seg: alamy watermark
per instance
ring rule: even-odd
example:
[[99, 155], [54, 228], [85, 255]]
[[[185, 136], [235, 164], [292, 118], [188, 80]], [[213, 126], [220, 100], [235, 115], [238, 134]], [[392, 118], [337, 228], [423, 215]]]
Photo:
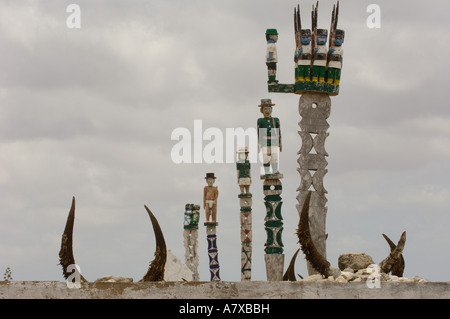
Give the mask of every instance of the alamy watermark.
[[81, 7], [77, 4], [71, 4], [67, 6], [66, 11], [66, 12], [71, 14], [66, 18], [66, 24], [67, 28], [73, 29], [77, 29], [81, 28]]
[[[76, 4], [69, 4], [66, 8], [66, 13], [70, 13], [66, 20], [66, 24], [67, 28], [73, 29], [77, 29], [81, 28], [81, 9], [80, 5]], [[366, 9], [366, 12], [371, 14], [366, 18], [366, 23], [367, 27], [372, 29], [375, 28], [381, 28], [381, 7], [377, 4], [369, 4]]]
[[[262, 150], [267, 147], [267, 143], [270, 139], [265, 138], [268, 136], [266, 128], [260, 128], [259, 131], [253, 127], [245, 128], [226, 128], [224, 133], [220, 128], [211, 127], [203, 129], [203, 120], [194, 120], [193, 130], [183, 127], [176, 128], [172, 131], [171, 138], [172, 141], [179, 141], [172, 147], [171, 154], [171, 158], [173, 162], [177, 164], [184, 163], [204, 163], [208, 164], [217, 163], [235, 163], [236, 159], [236, 150], [240, 147], [247, 146], [249, 153], [248, 159], [250, 163], [265, 162], [267, 157], [262, 154]], [[271, 129], [278, 132], [278, 129]]]
[[379, 5], [375, 4], [370, 4], [369, 6], [368, 4], [366, 11], [367, 13], [371, 13], [368, 17], [366, 21], [366, 24], [368, 28], [372, 29], [377, 28], [381, 28], [381, 9]]
[[381, 282], [380, 277], [381, 279], [380, 269], [379, 265], [375, 264], [372, 264], [367, 267], [367, 270], [370, 274], [367, 279], [366, 284], [368, 288], [381, 288]]
[[67, 271], [70, 272], [72, 272], [73, 273], [69, 275], [66, 282], [67, 287], [70, 289], [76, 288], [77, 289], [81, 288], [81, 271], [79, 266], [75, 264], [71, 264], [67, 267]]

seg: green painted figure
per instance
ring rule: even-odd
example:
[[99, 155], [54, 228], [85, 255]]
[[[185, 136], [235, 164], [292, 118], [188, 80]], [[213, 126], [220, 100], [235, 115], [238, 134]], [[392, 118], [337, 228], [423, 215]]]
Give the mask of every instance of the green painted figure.
[[247, 147], [243, 147], [238, 150], [237, 155], [238, 155], [238, 159], [236, 163], [238, 183], [242, 194], [250, 194], [249, 189], [251, 182], [251, 165], [248, 159], [248, 154], [249, 152]]
[[277, 56], [277, 52], [276, 43], [278, 39], [278, 33], [276, 29], [267, 29], [266, 32], [267, 49], [266, 56], [266, 63], [268, 70], [268, 82], [269, 84], [278, 83], [276, 79], [276, 68], [278, 60]]
[[191, 204], [186, 204], [185, 207], [184, 228], [185, 229], [198, 229], [198, 225], [200, 216], [199, 210], [200, 212], [200, 207], [199, 205]]
[[340, 84], [341, 71], [343, 59], [343, 51], [342, 46], [344, 39], [345, 34], [344, 30], [337, 29], [335, 32], [334, 42], [332, 47], [329, 50], [328, 57], [329, 55], [328, 70], [327, 74], [328, 78], [326, 82], [331, 83], [338, 85]]
[[312, 77], [314, 82], [324, 82], [325, 80], [326, 69], [327, 61], [327, 51], [326, 44], [328, 31], [325, 29], [317, 29], [316, 46], [313, 52], [313, 72]]
[[301, 45], [299, 50], [296, 54], [294, 58], [297, 65], [295, 81], [310, 81], [311, 75], [310, 71], [311, 67], [311, 52], [312, 48], [311, 43], [311, 30], [307, 29], [301, 29]]
[[263, 118], [259, 118], [257, 122], [258, 138], [258, 151], [262, 151], [264, 171], [266, 175], [271, 174], [270, 169], [272, 167], [272, 174], [278, 174], [279, 162], [279, 154], [282, 150], [281, 134], [280, 127], [280, 119], [271, 116], [272, 112], [272, 107], [276, 104], [272, 104], [271, 99], [262, 99], [259, 106], [261, 112], [264, 116]]

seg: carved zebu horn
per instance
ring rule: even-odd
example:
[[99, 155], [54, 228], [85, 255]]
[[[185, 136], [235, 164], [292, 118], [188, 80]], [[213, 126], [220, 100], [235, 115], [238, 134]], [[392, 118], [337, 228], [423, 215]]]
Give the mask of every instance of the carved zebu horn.
[[164, 279], [165, 266], [167, 257], [167, 253], [165, 240], [161, 229], [157, 220], [153, 214], [145, 204], [144, 206], [150, 217], [155, 235], [156, 243], [156, 249], [154, 254], [155, 258], [150, 264], [147, 272], [144, 276], [141, 281], [163, 281]]
[[[75, 215], [75, 197], [73, 197], [71, 206], [62, 238], [61, 244], [61, 248], [59, 253], [60, 261], [59, 265], [62, 265], [64, 278], [67, 279], [73, 273], [68, 270], [69, 265], [76, 265], [75, 260], [73, 254], [73, 231]], [[82, 282], [87, 282], [87, 281], [80, 273], [80, 278]], [[76, 267], [73, 270], [78, 271]]]
[[[379, 264], [380, 270], [380, 271], [384, 273], [388, 273], [392, 270], [393, 270], [395, 266], [397, 266], [401, 267], [401, 264], [403, 259], [402, 254], [406, 240], [406, 233], [405, 230], [402, 234], [398, 243], [396, 246], [392, 243], [393, 246], [389, 243], [390, 239], [388, 242], [391, 247], [391, 251], [389, 255]], [[400, 269], [396, 269], [396, 272], [401, 270], [401, 274], [403, 274], [403, 269], [399, 268]], [[387, 241], [388, 240], [387, 236], [383, 235]], [[404, 260], [403, 262], [403, 268], [404, 266]]]
[[[309, 204], [311, 195], [311, 191], [309, 191], [304, 203], [301, 213], [297, 233], [301, 247], [301, 248], [305, 255], [307, 260], [315, 270], [325, 277], [334, 276], [335, 278], [339, 275], [340, 271], [329, 263], [317, 250], [312, 241], [309, 229]], [[383, 235], [388, 242], [391, 248], [389, 256], [379, 263], [380, 272], [384, 273], [388, 273], [395, 270], [395, 275], [403, 275], [404, 262], [402, 254], [406, 240], [406, 232], [403, 232], [397, 245], [393, 244], [383, 233]]]
[[284, 275], [283, 276], [283, 281], [296, 281], [295, 273], [294, 268], [296, 258], [300, 249], [299, 247], [295, 253], [292, 258], [288, 267]]
[[303, 205], [302, 210], [300, 216], [297, 233], [302, 250], [306, 257], [306, 259], [316, 271], [318, 271], [322, 276], [326, 277], [333, 276], [337, 277], [340, 273], [338, 269], [334, 267], [319, 253], [314, 244], [311, 237], [309, 226], [309, 208], [310, 200], [312, 192], [309, 191]]
[[[404, 270], [405, 266], [405, 262], [402, 253], [397, 261], [392, 267], [391, 272], [391, 274], [402, 278]], [[387, 235], [383, 234], [382, 234], [384, 238], [385, 238], [389, 245], [392, 253], [395, 249], [397, 247]]]

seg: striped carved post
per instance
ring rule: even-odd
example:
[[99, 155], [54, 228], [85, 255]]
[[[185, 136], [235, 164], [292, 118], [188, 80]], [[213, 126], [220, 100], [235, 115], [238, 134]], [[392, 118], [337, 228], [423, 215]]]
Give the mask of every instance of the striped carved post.
[[241, 248], [241, 281], [251, 281], [252, 251], [252, 195], [249, 191], [251, 183], [251, 165], [248, 159], [248, 154], [249, 152], [247, 147], [240, 147], [237, 153], [237, 160], [236, 164], [238, 184], [240, 188], [240, 194], [238, 195], [240, 202]]
[[251, 209], [252, 201], [252, 194], [239, 194], [240, 204], [240, 213], [241, 235], [241, 281], [251, 281], [252, 259], [252, 207]]
[[209, 281], [220, 281], [220, 273], [219, 275], [220, 267], [218, 258], [217, 237], [216, 230], [216, 226], [218, 226], [218, 222], [205, 222], [207, 236], [208, 246], [209, 268], [211, 277]]
[[216, 227], [218, 226], [217, 217], [217, 200], [219, 192], [218, 187], [213, 185], [216, 179], [214, 173], [207, 173], [205, 179], [208, 185], [204, 187], [203, 198], [203, 204], [205, 211], [206, 222], [204, 224], [206, 227], [208, 245], [209, 267], [211, 275], [211, 281], [220, 281], [219, 269], [220, 270], [218, 258], [217, 240]]
[[266, 273], [268, 281], [282, 281], [284, 264], [284, 259], [282, 238], [283, 224], [283, 219], [281, 213], [282, 200], [281, 196], [282, 190], [282, 184], [280, 180], [284, 175], [277, 173], [279, 174], [270, 174], [262, 175], [260, 179], [264, 179], [263, 188], [265, 197], [264, 198], [266, 210], [265, 223], [265, 228], [267, 236], [267, 240], [265, 244], [265, 253]]

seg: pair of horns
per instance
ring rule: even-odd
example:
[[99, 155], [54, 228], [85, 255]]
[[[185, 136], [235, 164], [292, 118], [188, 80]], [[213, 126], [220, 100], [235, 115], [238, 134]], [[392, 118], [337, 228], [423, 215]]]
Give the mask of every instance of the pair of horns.
[[[318, 271], [322, 276], [327, 277], [332, 276], [337, 277], [340, 272], [338, 268], [332, 266], [329, 261], [322, 256], [316, 248], [312, 240], [309, 227], [309, 208], [312, 191], [309, 191], [303, 205], [298, 226], [297, 233], [301, 247], [306, 259], [316, 271]], [[390, 246], [391, 252], [384, 260], [379, 263], [380, 271], [383, 273], [387, 273], [392, 272], [393, 275], [402, 276], [405, 265], [402, 254], [406, 240], [406, 232], [403, 232], [397, 245], [395, 245], [384, 233], [383, 236]], [[293, 275], [293, 269], [290, 274]]]
[[[167, 254], [165, 239], [159, 224], [156, 218], [147, 206], [144, 206], [151, 220], [156, 240], [156, 249], [154, 254], [155, 258], [150, 264], [148, 269], [141, 281], [163, 281]], [[74, 272], [69, 270], [71, 265], [76, 265], [73, 253], [73, 231], [75, 216], [75, 197], [73, 197], [71, 206], [62, 238], [61, 247], [59, 254], [60, 265], [63, 267], [63, 276], [66, 280]], [[80, 273], [80, 278], [82, 282], [87, 282], [87, 281]]]

